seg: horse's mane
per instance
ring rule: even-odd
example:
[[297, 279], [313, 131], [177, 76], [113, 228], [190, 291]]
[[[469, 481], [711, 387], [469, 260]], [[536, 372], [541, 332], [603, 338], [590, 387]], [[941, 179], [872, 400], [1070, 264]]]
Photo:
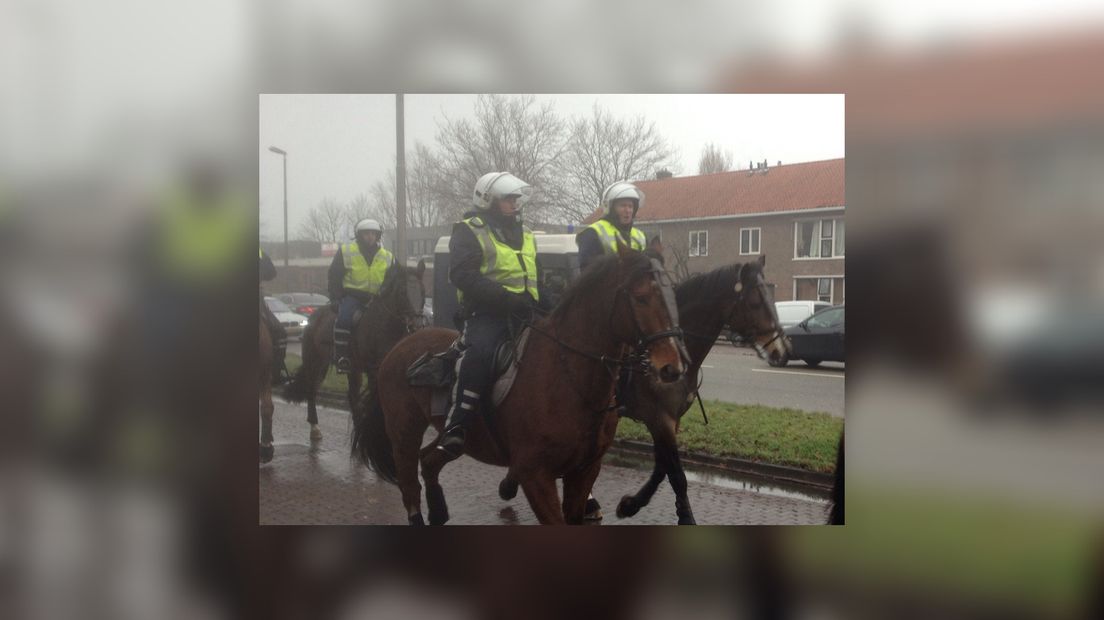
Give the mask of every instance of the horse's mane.
[[698, 274], [675, 286], [676, 301], [680, 308], [685, 306], [690, 301], [725, 295], [735, 295], [734, 288], [739, 279], [742, 266], [740, 263], [725, 265], [703, 274]]
[[[595, 259], [566, 290], [550, 316], [551, 320], [559, 320], [573, 304], [577, 303], [579, 298], [590, 294], [604, 282], [621, 267], [619, 263], [621, 259], [615, 254], [610, 254]], [[647, 256], [639, 252], [633, 252], [626, 256], [624, 268], [632, 273], [634, 278], [637, 271], [643, 272], [651, 268], [651, 264]]]
[[695, 275], [675, 287], [676, 302], [680, 309], [685, 309], [692, 303], [702, 300], [715, 300], [719, 297], [727, 298], [736, 296], [734, 288], [736, 283], [740, 281], [742, 274], [750, 278], [763, 271], [761, 265], [756, 260], [746, 263], [738, 263], [722, 266], [704, 274]]

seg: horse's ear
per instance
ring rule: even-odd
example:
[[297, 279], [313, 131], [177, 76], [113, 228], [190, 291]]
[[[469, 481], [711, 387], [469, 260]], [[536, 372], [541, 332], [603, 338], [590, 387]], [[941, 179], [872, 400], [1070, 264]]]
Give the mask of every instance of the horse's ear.
[[627, 246], [623, 242], [619, 237], [617, 240], [617, 247], [619, 259], [623, 260], [628, 257], [632, 254], [632, 250]]
[[420, 280], [423, 277], [425, 270], [426, 265], [424, 259], [420, 259], [417, 265], [416, 270], [417, 275]]
[[766, 261], [765, 253], [759, 257], [758, 261], [761, 268], [765, 267]]
[[662, 257], [664, 250], [659, 234], [653, 237], [649, 243], [648, 248]]

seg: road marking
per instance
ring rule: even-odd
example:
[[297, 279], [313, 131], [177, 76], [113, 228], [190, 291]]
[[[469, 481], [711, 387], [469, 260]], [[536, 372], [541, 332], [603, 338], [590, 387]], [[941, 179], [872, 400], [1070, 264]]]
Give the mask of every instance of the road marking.
[[845, 379], [844, 375], [805, 372], [797, 371], [789, 371], [765, 369], [750, 369], [754, 372], [764, 372], [782, 374], [794, 374], [818, 377], [832, 378]]

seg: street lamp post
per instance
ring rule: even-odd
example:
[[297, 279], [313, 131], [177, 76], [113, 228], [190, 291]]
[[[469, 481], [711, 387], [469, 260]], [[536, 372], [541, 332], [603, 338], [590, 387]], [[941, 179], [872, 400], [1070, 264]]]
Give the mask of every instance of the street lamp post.
[[287, 199], [287, 152], [275, 146], [270, 146], [269, 151], [283, 156], [283, 196], [284, 208], [283, 212], [284, 218], [284, 267], [287, 268], [289, 264], [288, 218]]

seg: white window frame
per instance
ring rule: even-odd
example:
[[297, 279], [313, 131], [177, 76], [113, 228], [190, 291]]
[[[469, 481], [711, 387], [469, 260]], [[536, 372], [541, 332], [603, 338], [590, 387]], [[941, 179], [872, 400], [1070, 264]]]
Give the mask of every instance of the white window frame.
[[[802, 279], [816, 280], [818, 289], [819, 289], [819, 280], [826, 279], [830, 280], [830, 299], [827, 301], [833, 305], [838, 305], [835, 299], [835, 279], [845, 279], [845, 274], [835, 274], [833, 275], [820, 275], [798, 276], [793, 277], [791, 300], [797, 301], [797, 280]], [[815, 301], [825, 301], [819, 299], [819, 292]]]
[[[839, 225], [845, 222], [844, 217], [824, 217], [826, 218], [806, 219], [795, 220], [793, 226], [793, 260], [801, 261], [824, 260], [832, 260], [845, 258], [844, 254], [836, 254], [836, 244], [838, 237], [837, 233], [839, 229]], [[811, 222], [815, 223], [813, 234], [813, 239], [811, 240], [810, 249], [815, 245], [819, 253], [821, 242], [825, 239], [822, 235], [822, 221], [832, 221], [832, 255], [827, 257], [822, 256], [804, 257], [799, 256], [797, 243], [799, 238], [798, 230], [801, 225]]]
[[[708, 255], [709, 244], [708, 239], [708, 230], [693, 230], [689, 232], [689, 241], [688, 256], [693, 257], [707, 257]], [[694, 243], [694, 235], [699, 235], [699, 240], [696, 247]], [[704, 239], [705, 252], [701, 252], [701, 240]]]
[[[739, 228], [739, 255], [759, 255], [761, 252], [761, 227], [750, 227], [748, 228]], [[749, 237], [748, 252], [744, 251], [743, 242], [742, 244], [744, 231], [749, 231]], [[754, 235], [755, 244], [752, 244], [752, 239]]]

